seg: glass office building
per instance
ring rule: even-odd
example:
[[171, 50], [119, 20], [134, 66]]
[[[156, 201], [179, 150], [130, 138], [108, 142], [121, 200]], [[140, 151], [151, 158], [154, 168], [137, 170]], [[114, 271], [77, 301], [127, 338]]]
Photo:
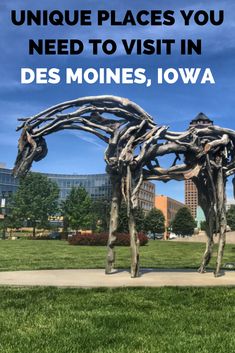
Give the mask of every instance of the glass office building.
[[5, 198], [9, 196], [17, 190], [18, 184], [18, 179], [15, 179], [12, 175], [12, 170], [4, 168], [0, 168], [0, 196], [1, 198]]
[[[68, 196], [72, 187], [77, 187], [81, 186], [85, 188], [90, 195], [93, 200], [103, 199], [104, 200], [111, 200], [111, 184], [110, 179], [108, 174], [75, 175], [53, 174], [48, 174], [42, 173], [50, 179], [56, 182], [59, 187], [60, 191], [60, 199], [63, 200]], [[18, 179], [12, 176], [12, 169], [0, 168], [0, 198], [3, 199], [7, 198], [16, 191], [19, 183]], [[152, 182], [144, 181], [139, 192], [138, 199], [139, 205], [146, 213], [154, 207], [155, 190], [155, 186]]]
[[[60, 199], [65, 199], [69, 194], [72, 187], [76, 187], [81, 186], [85, 188], [90, 195], [93, 200], [100, 199], [111, 199], [111, 185], [109, 177], [107, 174], [78, 175], [49, 174], [42, 173], [47, 177], [57, 183], [60, 190]], [[6, 197], [10, 195], [16, 191], [19, 183], [18, 179], [13, 177], [11, 169], [0, 168], [0, 197], [2, 198]]]
[[107, 174], [78, 175], [74, 174], [75, 175], [53, 174], [43, 174], [58, 184], [60, 191], [60, 199], [66, 199], [66, 198], [70, 192], [72, 187], [77, 187], [81, 186], [85, 188], [93, 200], [102, 199], [111, 199], [111, 185], [109, 177]]

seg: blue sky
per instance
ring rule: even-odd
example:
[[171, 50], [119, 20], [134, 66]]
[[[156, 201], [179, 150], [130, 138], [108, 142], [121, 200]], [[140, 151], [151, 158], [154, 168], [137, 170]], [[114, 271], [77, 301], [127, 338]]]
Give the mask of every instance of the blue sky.
[[[140, 105], [153, 116], [157, 123], [170, 125], [171, 130], [181, 131], [187, 128], [190, 121], [201, 111], [208, 115], [216, 124], [235, 129], [235, 123], [233, 113], [234, 108], [235, 62], [235, 22], [234, 18], [235, 4], [232, 0], [218, 1], [190, 1], [186, 0], [170, 1], [116, 0], [86, 1], [75, 0], [59, 1], [49, 1], [41, 0], [40, 3], [27, 0], [1, 0], [0, 7], [0, 78], [0, 98], [1, 102], [0, 119], [0, 162], [6, 162], [8, 167], [12, 167], [15, 159], [18, 135], [15, 131], [17, 124], [17, 118], [33, 115], [47, 107], [63, 101], [87, 95], [110, 94], [127, 97]], [[221, 9], [225, 11], [225, 20], [222, 26], [216, 27], [211, 25], [203, 26], [192, 25], [184, 28], [182, 20], [177, 14], [175, 26], [165, 27], [140, 27], [110, 27], [107, 23], [102, 27], [88, 27], [70, 26], [56, 27], [50, 25], [46, 27], [28, 26], [17, 27], [12, 25], [9, 12], [14, 9], [40, 9], [44, 10], [83, 9], [91, 9], [94, 13], [98, 9], [116, 9], [121, 16], [128, 8], [135, 12], [142, 9], [174, 10], [176, 15], [180, 9], [188, 10], [193, 9], [217, 10]], [[180, 67], [210, 67], [216, 80], [216, 85], [186, 85], [179, 83], [172, 85], [165, 84], [159, 85], [154, 84], [148, 88], [143, 85], [88, 85], [67, 85], [63, 83], [56, 85], [20, 85], [20, 67], [56, 67], [60, 69], [82, 67], [111, 67], [144, 67], [152, 78], [157, 68]], [[68, 38], [81, 39], [86, 43], [89, 38], [113, 38], [119, 43], [120, 38], [137, 38], [148, 39], [175, 38], [177, 43], [182, 38], [202, 38], [203, 48], [203, 55], [181, 56], [175, 50], [171, 56], [134, 56], [126, 56], [121, 49], [113, 56], [100, 55], [93, 57], [88, 49], [81, 55], [76, 57], [64, 56], [28, 56], [28, 42], [30, 38]], [[105, 165], [103, 158], [104, 144], [92, 136], [66, 131], [46, 137], [50, 153], [45, 159], [33, 165], [34, 171], [85, 174], [105, 172]], [[183, 183], [178, 181], [165, 184], [159, 182], [156, 187], [158, 192], [183, 201]], [[230, 199], [232, 187], [229, 180], [227, 191]]]

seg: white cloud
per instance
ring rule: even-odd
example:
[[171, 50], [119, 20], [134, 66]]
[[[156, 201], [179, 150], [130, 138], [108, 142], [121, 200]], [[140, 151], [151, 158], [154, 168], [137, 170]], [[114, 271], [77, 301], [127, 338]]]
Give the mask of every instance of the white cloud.
[[105, 146], [105, 145], [100, 142], [102, 141], [98, 139], [100, 138], [94, 137], [90, 134], [89, 136], [89, 133], [85, 132], [84, 133], [71, 130], [70, 132], [69, 130], [69, 134], [75, 136], [75, 137], [80, 139], [84, 141], [92, 144], [93, 145], [97, 147], [97, 150], [104, 150]]

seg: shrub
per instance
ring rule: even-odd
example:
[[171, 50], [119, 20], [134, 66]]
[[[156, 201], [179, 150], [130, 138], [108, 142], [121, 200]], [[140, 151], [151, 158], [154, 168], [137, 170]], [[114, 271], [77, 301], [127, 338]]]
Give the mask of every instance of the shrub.
[[48, 235], [37, 235], [36, 237], [31, 236], [26, 238], [29, 240], [51, 240]]
[[40, 234], [35, 237], [31, 236], [32, 237], [27, 237], [28, 240], [59, 240], [64, 239], [62, 240], [67, 240], [66, 236], [62, 233], [55, 232], [55, 235], [52, 231], [52, 233], [46, 234]]
[[68, 240], [68, 232], [66, 231], [64, 231], [60, 233], [61, 237], [61, 240]]
[[[107, 245], [108, 239], [108, 233], [96, 233], [92, 234], [86, 233], [80, 234], [82, 233], [77, 233], [73, 235], [68, 237], [68, 241], [70, 245], [84, 245], [99, 246], [103, 246]], [[114, 245], [121, 246], [129, 246], [130, 244], [130, 235], [127, 233], [116, 233], [117, 238], [114, 244]], [[148, 239], [146, 235], [142, 233], [139, 233], [138, 235], [140, 243], [140, 246], [146, 245], [148, 241]]]

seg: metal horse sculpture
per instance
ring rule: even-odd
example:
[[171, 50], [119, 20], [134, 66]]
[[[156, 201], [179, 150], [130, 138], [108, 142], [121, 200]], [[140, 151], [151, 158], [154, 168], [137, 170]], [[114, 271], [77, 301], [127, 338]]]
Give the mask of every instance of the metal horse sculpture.
[[[112, 184], [112, 196], [111, 211], [106, 269], [106, 273], [111, 273], [115, 260], [114, 244], [116, 239], [115, 233], [117, 229], [119, 208], [122, 198], [127, 204], [130, 237], [131, 241], [131, 277], [137, 277], [139, 273], [139, 242], [135, 222], [135, 209], [137, 205], [137, 195], [143, 180], [161, 180], [166, 182], [172, 179], [179, 180], [192, 179], [197, 187], [199, 196], [199, 203], [205, 213], [208, 239], [206, 249], [198, 272], [203, 273], [211, 258], [214, 234], [219, 233], [219, 245], [215, 276], [219, 275], [225, 242], [226, 227], [225, 186], [227, 177], [235, 172], [235, 131], [215, 126], [211, 126], [203, 128], [190, 128], [185, 132], [170, 132], [167, 126], [160, 126], [155, 123], [152, 117], [139, 106], [125, 98], [110, 96], [95, 96], [82, 98], [61, 103], [51, 107], [30, 118], [19, 119], [22, 123], [16, 130], [22, 130], [18, 146], [18, 155], [15, 163], [14, 172], [15, 176], [26, 174], [34, 161], [39, 161], [47, 155], [47, 146], [44, 137], [61, 130], [82, 130], [93, 134], [108, 144], [105, 153], [105, 159], [107, 166], [107, 171], [110, 175]], [[172, 165], [165, 169], [160, 166], [158, 158], [169, 154], [173, 155]], [[181, 165], [177, 163], [182, 159]]]

